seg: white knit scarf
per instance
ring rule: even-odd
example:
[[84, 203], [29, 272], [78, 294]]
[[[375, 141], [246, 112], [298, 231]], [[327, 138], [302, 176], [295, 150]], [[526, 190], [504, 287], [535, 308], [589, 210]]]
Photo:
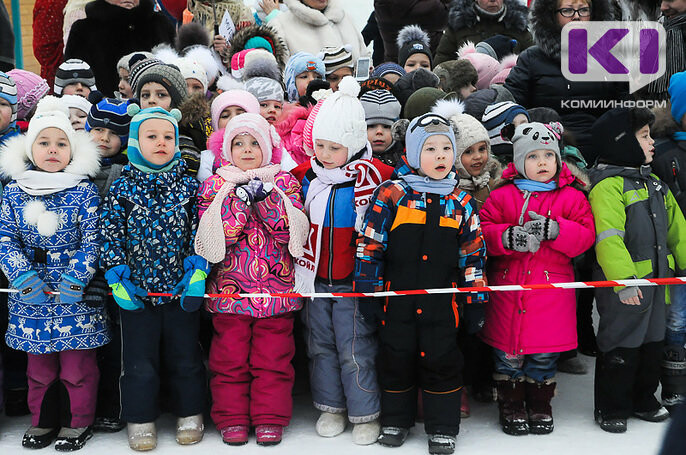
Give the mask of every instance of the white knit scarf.
[[41, 196], [56, 193], [74, 187], [84, 180], [89, 178], [85, 175], [75, 174], [64, 172], [49, 172], [34, 170], [27, 170], [16, 176], [15, 181], [24, 192], [34, 196]]

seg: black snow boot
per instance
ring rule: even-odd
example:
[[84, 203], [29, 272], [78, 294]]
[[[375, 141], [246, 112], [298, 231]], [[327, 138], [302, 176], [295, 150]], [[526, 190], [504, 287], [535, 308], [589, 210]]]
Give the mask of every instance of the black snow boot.
[[556, 384], [553, 378], [540, 383], [527, 379], [526, 384], [526, 404], [529, 421], [529, 429], [532, 434], [548, 434], [552, 432], [554, 428], [551, 403], [555, 390]]
[[68, 452], [81, 449], [93, 435], [92, 427], [74, 428], [63, 427], [59, 432], [55, 445], [55, 450], [63, 452]]
[[428, 443], [429, 454], [453, 454], [455, 450], [456, 437], [453, 435], [433, 434], [429, 436]]
[[664, 348], [664, 355], [661, 367], [662, 367], [662, 391], [661, 393], [663, 404], [671, 413], [674, 407], [679, 404], [686, 402], [686, 348], [676, 345], [671, 345]]
[[59, 428], [43, 428], [31, 426], [25, 433], [22, 440], [22, 446], [31, 449], [41, 449], [46, 447], [51, 444], [57, 437], [59, 432]]
[[383, 426], [381, 428], [379, 437], [377, 441], [380, 445], [388, 447], [400, 447], [405, 441], [409, 433], [409, 428], [405, 428], [389, 426]]
[[523, 378], [520, 380], [504, 379], [499, 374], [496, 378], [496, 383], [498, 399], [500, 423], [504, 432], [510, 435], [525, 435], [529, 433], [529, 422], [524, 402], [525, 398], [525, 384]]

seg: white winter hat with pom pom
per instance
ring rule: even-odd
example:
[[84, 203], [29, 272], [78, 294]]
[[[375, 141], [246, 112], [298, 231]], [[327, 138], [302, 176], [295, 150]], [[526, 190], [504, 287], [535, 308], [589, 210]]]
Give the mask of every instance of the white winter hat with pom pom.
[[26, 155], [31, 162], [35, 164], [32, 154], [32, 146], [41, 131], [47, 128], [57, 128], [64, 132], [68, 139], [72, 150], [72, 157], [75, 143], [75, 138], [76, 132], [72, 126], [69, 117], [69, 109], [66, 103], [59, 98], [52, 96], [47, 96], [40, 100], [37, 106], [36, 111], [29, 124], [26, 136], [25, 149]]
[[351, 76], [346, 76], [341, 81], [336, 92], [326, 98], [321, 105], [314, 121], [312, 132], [313, 141], [319, 140], [328, 140], [342, 145], [348, 149], [348, 161], [367, 145], [367, 128], [363, 106], [357, 97], [360, 91], [360, 87], [357, 81]]
[[280, 137], [273, 126], [269, 124], [265, 118], [258, 114], [254, 113], [243, 113], [231, 119], [225, 127], [222, 148], [222, 152], [223, 158], [232, 163], [231, 148], [232, 142], [235, 137], [240, 135], [249, 134], [253, 136], [257, 141], [262, 153], [262, 160], [261, 167], [270, 164], [272, 157], [272, 150], [280, 144]]

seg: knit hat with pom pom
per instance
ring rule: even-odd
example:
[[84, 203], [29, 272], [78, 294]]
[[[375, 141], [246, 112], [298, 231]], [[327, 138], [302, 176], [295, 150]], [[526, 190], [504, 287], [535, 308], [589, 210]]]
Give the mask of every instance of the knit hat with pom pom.
[[455, 143], [456, 149], [456, 159], [458, 159], [466, 149], [480, 142], [486, 142], [490, 154], [490, 140], [488, 132], [481, 122], [470, 115], [464, 113], [464, 103], [456, 100], [439, 100], [431, 111], [449, 120], [452, 124], [456, 139]]
[[242, 75], [242, 80], [245, 82], [252, 78], [259, 77], [265, 77], [273, 79], [281, 84], [282, 80], [281, 71], [274, 55], [263, 49], [255, 49], [245, 55], [243, 68], [241, 73]]
[[431, 66], [433, 66], [433, 60], [430, 48], [430, 41], [427, 33], [417, 25], [407, 25], [400, 30], [397, 37], [397, 45], [399, 50], [398, 55], [398, 64], [403, 67], [410, 56], [417, 53], [421, 53], [427, 56], [429, 59]]
[[500, 62], [489, 55], [483, 53], [477, 52], [473, 43], [471, 42], [466, 42], [458, 51], [458, 59], [466, 59], [470, 61], [475, 68], [478, 74], [477, 89], [483, 89], [488, 88], [491, 80], [500, 70]]
[[222, 93], [214, 99], [211, 105], [211, 116], [212, 126], [215, 131], [219, 129], [218, 124], [221, 114], [228, 106], [239, 106], [249, 113], [260, 114], [260, 108], [259, 103], [255, 96], [244, 90], [229, 90]]
[[228, 123], [225, 128], [222, 147], [222, 154], [223, 158], [232, 163], [231, 147], [233, 139], [237, 136], [247, 134], [252, 135], [257, 141], [262, 153], [262, 161], [260, 167], [270, 164], [272, 157], [272, 150], [280, 144], [280, 138], [274, 127], [268, 123], [266, 119], [259, 114], [249, 113], [245, 113], [232, 118]]
[[352, 76], [346, 76], [341, 80], [338, 91], [327, 97], [322, 104], [314, 121], [312, 135], [315, 142], [319, 139], [332, 141], [348, 148], [348, 161], [367, 145], [367, 128], [363, 106], [357, 98], [360, 89], [359, 85]]
[[20, 69], [12, 69], [7, 73], [16, 84], [17, 94], [17, 104], [16, 108], [17, 118], [22, 120], [26, 119], [30, 112], [37, 104], [40, 99], [49, 93], [50, 88], [45, 79], [34, 73]]
[[512, 69], [516, 65], [517, 59], [517, 55], [511, 55], [504, 58], [500, 63], [500, 69], [498, 73], [490, 80], [490, 85], [497, 84], [504, 84]]
[[[181, 112], [177, 109], [173, 109], [169, 112], [159, 107], [154, 107], [142, 109], [136, 104], [132, 103], [127, 106], [127, 113], [133, 117], [130, 124], [127, 154], [130, 162], [133, 166], [142, 171], [148, 173], [155, 173], [168, 171], [182, 157], [179, 148], [179, 141], [178, 122], [181, 118]], [[174, 126], [175, 140], [175, 153], [170, 161], [166, 163], [158, 165], [150, 162], [143, 157], [139, 144], [139, 129], [144, 122], [151, 119], [161, 119], [169, 122]]]
[[26, 135], [25, 150], [27, 156], [31, 162], [35, 164], [32, 154], [32, 146], [41, 131], [47, 128], [57, 128], [64, 132], [70, 144], [74, 146], [76, 132], [72, 126], [69, 117], [69, 111], [67, 105], [62, 99], [48, 95], [39, 101], [34, 115], [29, 124]]

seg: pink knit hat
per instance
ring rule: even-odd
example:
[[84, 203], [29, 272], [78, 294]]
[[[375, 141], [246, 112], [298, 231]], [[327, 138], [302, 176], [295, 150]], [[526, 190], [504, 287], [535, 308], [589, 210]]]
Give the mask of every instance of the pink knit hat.
[[272, 150], [278, 146], [280, 142], [280, 138], [274, 127], [268, 123], [266, 119], [259, 114], [251, 113], [243, 113], [231, 119], [226, 126], [224, 133], [222, 149], [222, 154], [223, 158], [232, 163], [231, 148], [232, 140], [237, 136], [243, 134], [250, 134], [256, 139], [262, 152], [262, 160], [261, 167], [270, 163], [272, 158]]
[[513, 55], [508, 56], [504, 57], [500, 63], [500, 70], [491, 80], [489, 86], [495, 84], [504, 84], [504, 83], [513, 67], [516, 65], [517, 59], [517, 55]]
[[483, 53], [477, 52], [473, 43], [467, 41], [458, 51], [458, 59], [466, 59], [470, 61], [478, 72], [477, 88], [479, 90], [488, 88], [492, 79], [500, 70], [500, 63], [492, 57]]
[[242, 77], [242, 71], [245, 65], [245, 58], [248, 53], [256, 49], [244, 49], [234, 54], [231, 59], [231, 75], [235, 78], [240, 80]]
[[20, 69], [12, 69], [7, 73], [15, 83], [17, 90], [17, 119], [25, 120], [28, 115], [37, 104], [39, 100], [49, 93], [50, 88], [46, 81], [38, 75], [28, 71]]
[[213, 100], [211, 107], [211, 114], [212, 126], [215, 131], [218, 130], [218, 122], [221, 114], [228, 106], [238, 106], [243, 108], [248, 113], [260, 114], [260, 106], [258, 100], [250, 93], [244, 90], [229, 90], [222, 93]]

